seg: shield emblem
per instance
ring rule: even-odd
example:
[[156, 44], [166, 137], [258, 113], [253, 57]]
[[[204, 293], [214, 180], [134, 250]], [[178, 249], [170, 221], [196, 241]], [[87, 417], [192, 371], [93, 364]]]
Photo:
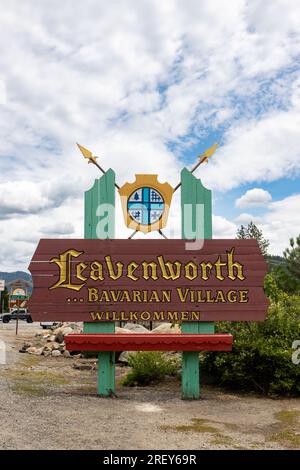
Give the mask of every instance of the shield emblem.
[[125, 183], [119, 190], [125, 223], [128, 227], [146, 233], [164, 228], [166, 226], [171, 202], [174, 189], [167, 183], [162, 184], [157, 180], [158, 175], [135, 175], [136, 179], [134, 183]]

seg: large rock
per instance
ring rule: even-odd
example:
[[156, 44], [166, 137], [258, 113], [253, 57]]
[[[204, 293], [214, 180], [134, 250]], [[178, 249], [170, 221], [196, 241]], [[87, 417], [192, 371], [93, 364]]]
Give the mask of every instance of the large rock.
[[55, 341], [59, 343], [63, 343], [64, 339], [64, 336], [62, 331], [59, 331], [55, 336]]
[[64, 336], [68, 334], [69, 334], [79, 331], [77, 330], [76, 330], [69, 326], [65, 327], [64, 327], [62, 331], [63, 335]]
[[24, 353], [28, 351], [27, 350], [32, 346], [32, 343], [24, 343], [22, 347], [19, 350], [20, 353]]
[[31, 347], [29, 347], [26, 352], [33, 355], [42, 355], [43, 351], [44, 348], [42, 347], [38, 348], [33, 346]]
[[[82, 328], [83, 323], [71, 323], [58, 323], [52, 331], [48, 330], [45, 332], [36, 334], [34, 339], [32, 343], [25, 342], [19, 351], [23, 353], [26, 352], [32, 354], [48, 356], [52, 355], [52, 351], [58, 351], [60, 354], [53, 354], [57, 357], [65, 352], [65, 347], [64, 336], [68, 334], [75, 333], [80, 333]], [[64, 357], [69, 357], [67, 353]]]
[[[55, 335], [54, 341], [59, 343], [63, 343], [64, 341], [64, 336], [70, 334], [74, 333], [78, 333], [81, 331], [77, 328], [78, 329], [73, 329], [72, 327], [67, 325], [66, 327], [65, 325], [58, 328], [54, 331]], [[72, 324], [75, 326], [76, 328], [76, 324]]]
[[43, 354], [46, 358], [47, 357], [52, 355], [52, 350], [50, 350], [46, 349], [46, 351], [44, 348], [43, 353]]
[[61, 352], [58, 350], [53, 350], [51, 355], [53, 356], [51, 357], [57, 357], [61, 356]]
[[132, 331], [124, 328], [116, 327], [115, 327], [115, 333], [118, 334], [130, 334], [135, 332]]
[[128, 363], [128, 361], [129, 355], [133, 353], [132, 351], [123, 351], [119, 356], [117, 362], [122, 364], [127, 365]]
[[127, 323], [124, 327], [124, 329], [126, 329], [132, 332], [137, 333], [149, 333], [150, 331], [142, 325], [138, 324], [131, 323]]
[[73, 363], [73, 368], [79, 370], [94, 370], [96, 365], [90, 362], [75, 362], [77, 363]]
[[163, 323], [151, 331], [151, 333], [162, 334], [169, 334], [180, 333], [181, 331], [179, 325], [175, 324], [176, 325], [172, 325], [171, 323]]
[[54, 337], [54, 338], [61, 332], [62, 332], [64, 327], [63, 325], [58, 327], [57, 327], [53, 330], [51, 338], [53, 335]]
[[76, 323], [74, 322], [68, 322], [70, 323], [66, 323], [65, 326], [72, 328], [72, 330], [80, 332], [83, 330], [83, 323], [81, 322]]
[[82, 331], [82, 323], [65, 323], [60, 325], [54, 329], [53, 334], [56, 335], [60, 332], [64, 333], [63, 334], [63, 335], [71, 333], [78, 333]]
[[60, 344], [60, 343], [54, 341], [54, 342], [49, 343], [49, 341], [46, 346], [46, 347], [52, 350], [59, 350], [61, 345]]

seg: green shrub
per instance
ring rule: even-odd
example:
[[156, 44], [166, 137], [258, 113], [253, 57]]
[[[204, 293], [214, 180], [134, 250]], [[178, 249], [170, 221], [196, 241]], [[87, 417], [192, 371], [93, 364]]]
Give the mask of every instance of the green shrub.
[[153, 382], [158, 382], [164, 379], [165, 376], [175, 374], [179, 366], [177, 358], [157, 351], [142, 351], [140, 352], [129, 354], [128, 364], [132, 369], [122, 381], [122, 385], [129, 386], [142, 385], [148, 385]]
[[83, 358], [87, 359], [94, 358], [98, 358], [99, 354], [99, 352], [97, 351], [81, 351], [81, 354]]
[[300, 339], [300, 297], [282, 294], [281, 300], [276, 303], [271, 304], [266, 321], [248, 323], [242, 322], [236, 323], [222, 322], [217, 324], [217, 332], [230, 332], [234, 338], [233, 351], [228, 353], [207, 353], [201, 357], [203, 370], [213, 376], [218, 383], [242, 390], [259, 392], [272, 395], [277, 394], [300, 395], [300, 365], [293, 364], [292, 359], [293, 350], [292, 345], [293, 341]]

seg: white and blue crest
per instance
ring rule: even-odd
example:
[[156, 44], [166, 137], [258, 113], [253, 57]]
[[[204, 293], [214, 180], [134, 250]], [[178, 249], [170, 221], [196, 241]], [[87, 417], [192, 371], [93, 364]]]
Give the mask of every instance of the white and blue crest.
[[128, 200], [127, 206], [128, 212], [133, 220], [140, 224], [145, 225], [150, 225], [158, 221], [162, 216], [164, 211], [165, 205], [164, 200], [162, 196], [157, 190], [150, 187], [143, 187], [134, 191], [131, 195]]

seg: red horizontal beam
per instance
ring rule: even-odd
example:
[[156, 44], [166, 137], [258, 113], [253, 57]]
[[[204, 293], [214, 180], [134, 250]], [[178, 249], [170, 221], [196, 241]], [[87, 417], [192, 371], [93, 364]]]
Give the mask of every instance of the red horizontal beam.
[[70, 334], [65, 336], [66, 349], [70, 351], [162, 351], [231, 351], [233, 339], [231, 334], [137, 334], [132, 334]]

